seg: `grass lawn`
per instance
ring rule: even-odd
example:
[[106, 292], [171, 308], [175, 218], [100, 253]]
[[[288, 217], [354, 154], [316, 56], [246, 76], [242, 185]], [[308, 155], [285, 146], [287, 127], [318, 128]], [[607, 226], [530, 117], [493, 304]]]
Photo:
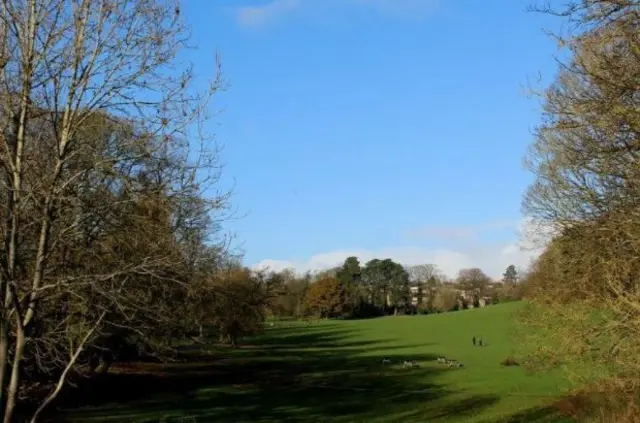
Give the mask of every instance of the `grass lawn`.
[[[428, 316], [400, 316], [358, 321], [323, 321], [311, 324], [291, 322], [268, 329], [264, 336], [251, 340], [237, 350], [214, 348], [192, 352], [190, 363], [140, 366], [107, 377], [98, 388], [99, 396], [77, 388], [70, 393], [69, 400], [78, 405], [61, 410], [55, 417], [56, 422], [278, 422], [282, 421], [365, 422], [441, 422], [448, 421], [491, 422], [563, 422], [549, 405], [570, 387], [559, 374], [529, 375], [521, 367], [504, 367], [499, 364], [511, 352], [512, 344], [509, 336], [513, 313], [519, 305], [512, 303], [479, 309]], [[436, 363], [438, 356], [456, 359], [464, 364], [464, 368], [450, 369]], [[472, 346], [472, 335], [481, 335], [488, 345], [481, 348]], [[401, 363], [406, 359], [419, 361], [420, 368], [403, 369]], [[382, 358], [392, 359], [392, 365], [382, 365]]]

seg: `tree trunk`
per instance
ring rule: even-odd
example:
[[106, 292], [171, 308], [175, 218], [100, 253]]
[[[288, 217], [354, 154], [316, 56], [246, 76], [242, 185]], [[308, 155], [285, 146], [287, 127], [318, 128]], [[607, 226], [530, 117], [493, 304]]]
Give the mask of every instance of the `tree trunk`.
[[[71, 357], [67, 365], [61, 375], [54, 390], [50, 394], [38, 408], [29, 423], [36, 423], [39, 416], [48, 405], [51, 404], [60, 393], [70, 372], [75, 365], [79, 356], [83, 350], [87, 342], [91, 337], [97, 327], [99, 327], [106, 313], [104, 311], [95, 325], [89, 330], [80, 343]], [[6, 420], [5, 423], [9, 423]]]
[[20, 364], [22, 360], [26, 341], [24, 334], [24, 330], [21, 324], [18, 322], [15, 353], [13, 358], [13, 362], [10, 381], [7, 392], [5, 413], [3, 423], [12, 423], [14, 410], [15, 409], [18, 392], [20, 379]]

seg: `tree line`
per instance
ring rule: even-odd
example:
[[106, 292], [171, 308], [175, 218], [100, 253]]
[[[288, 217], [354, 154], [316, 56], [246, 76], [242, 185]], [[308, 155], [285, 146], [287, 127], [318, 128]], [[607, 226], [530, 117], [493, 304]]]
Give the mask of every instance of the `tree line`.
[[362, 265], [357, 257], [347, 257], [341, 266], [316, 273], [299, 276], [289, 269], [279, 272], [271, 272], [268, 277], [274, 293], [267, 308], [269, 314], [278, 317], [361, 318], [401, 314], [425, 314], [450, 311], [480, 306], [481, 302], [495, 303], [516, 300], [522, 297], [523, 285], [519, 283], [519, 275], [514, 265], [508, 266], [501, 281], [494, 281], [478, 268], [461, 269], [456, 279], [449, 279], [433, 264], [405, 266], [390, 259], [373, 259]]
[[542, 227], [551, 228], [554, 236], [530, 271], [527, 307], [521, 316], [522, 342], [527, 351], [524, 355], [532, 367], [544, 369], [558, 365], [574, 370], [571, 376], [599, 391], [605, 390], [609, 398], [620, 398], [617, 406], [601, 412], [607, 421], [635, 421], [629, 416], [637, 416], [640, 375], [637, 359], [640, 341], [640, 136], [640, 4], [637, 0], [572, 0], [561, 6], [537, 8], [539, 12], [561, 17], [569, 23], [570, 31], [553, 34], [567, 54], [561, 59], [558, 73], [550, 87], [541, 93], [543, 113], [527, 158], [527, 163], [535, 178], [524, 198], [524, 212]]
[[89, 383], [119, 360], [163, 360], [175, 358], [177, 344], [211, 335], [233, 345], [241, 335], [261, 331], [269, 292], [266, 276], [243, 268], [222, 227], [232, 213], [229, 191], [222, 185], [219, 149], [206, 127], [210, 100], [225, 86], [218, 66], [204, 89], [195, 89], [193, 68], [178, 61], [189, 37], [177, 1], [135, 0], [7, 0], [0, 7], [0, 238], [0, 413], [4, 422], [37, 421], [70, 382]]

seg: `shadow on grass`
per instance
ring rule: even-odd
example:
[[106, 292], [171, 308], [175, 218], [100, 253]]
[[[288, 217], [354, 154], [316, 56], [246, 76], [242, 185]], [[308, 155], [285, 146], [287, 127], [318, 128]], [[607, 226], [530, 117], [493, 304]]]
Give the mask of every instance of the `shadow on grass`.
[[[327, 324], [315, 327], [278, 328], [255, 340], [254, 345], [238, 349], [214, 349], [208, 354], [199, 354], [197, 350], [185, 351], [188, 361], [179, 364], [138, 366], [120, 367], [121, 373], [110, 374], [89, 384], [69, 390], [57, 405], [58, 410], [48, 417], [57, 422], [159, 422], [164, 418], [167, 423], [181, 421], [180, 416], [193, 416], [197, 422], [352, 421], [427, 421], [475, 415], [500, 400], [492, 394], [461, 398], [459, 392], [455, 401], [448, 399], [455, 392], [433, 382], [433, 377], [446, 369], [431, 364], [436, 357], [429, 355], [406, 356], [390, 352], [407, 346], [384, 347], [393, 364], [383, 365], [381, 356], [370, 355], [383, 340], [353, 343], [346, 340], [349, 332]], [[403, 369], [401, 363], [405, 360], [416, 360], [422, 365], [418, 368]]]
[[[556, 408], [552, 406], [541, 406], [522, 411], [503, 419], [499, 420], [497, 423], [575, 423], [575, 420], [563, 414]], [[495, 423], [493, 419], [490, 423]]]

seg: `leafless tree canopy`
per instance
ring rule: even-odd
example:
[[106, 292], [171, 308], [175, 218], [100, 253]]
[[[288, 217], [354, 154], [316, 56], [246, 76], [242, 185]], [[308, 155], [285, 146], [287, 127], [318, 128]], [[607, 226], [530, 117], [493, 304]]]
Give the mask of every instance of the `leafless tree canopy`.
[[640, 171], [637, 165], [640, 152], [638, 136], [640, 119], [638, 84], [640, 79], [639, 59], [640, 29], [639, 1], [594, 1], [573, 2], [564, 13], [584, 31], [564, 41], [572, 53], [570, 62], [562, 66], [556, 81], [546, 92], [542, 124], [538, 128], [528, 159], [528, 164], [538, 177], [525, 198], [525, 209], [532, 216], [563, 228], [578, 222], [595, 219], [606, 213], [636, 204], [639, 200], [638, 187]]

